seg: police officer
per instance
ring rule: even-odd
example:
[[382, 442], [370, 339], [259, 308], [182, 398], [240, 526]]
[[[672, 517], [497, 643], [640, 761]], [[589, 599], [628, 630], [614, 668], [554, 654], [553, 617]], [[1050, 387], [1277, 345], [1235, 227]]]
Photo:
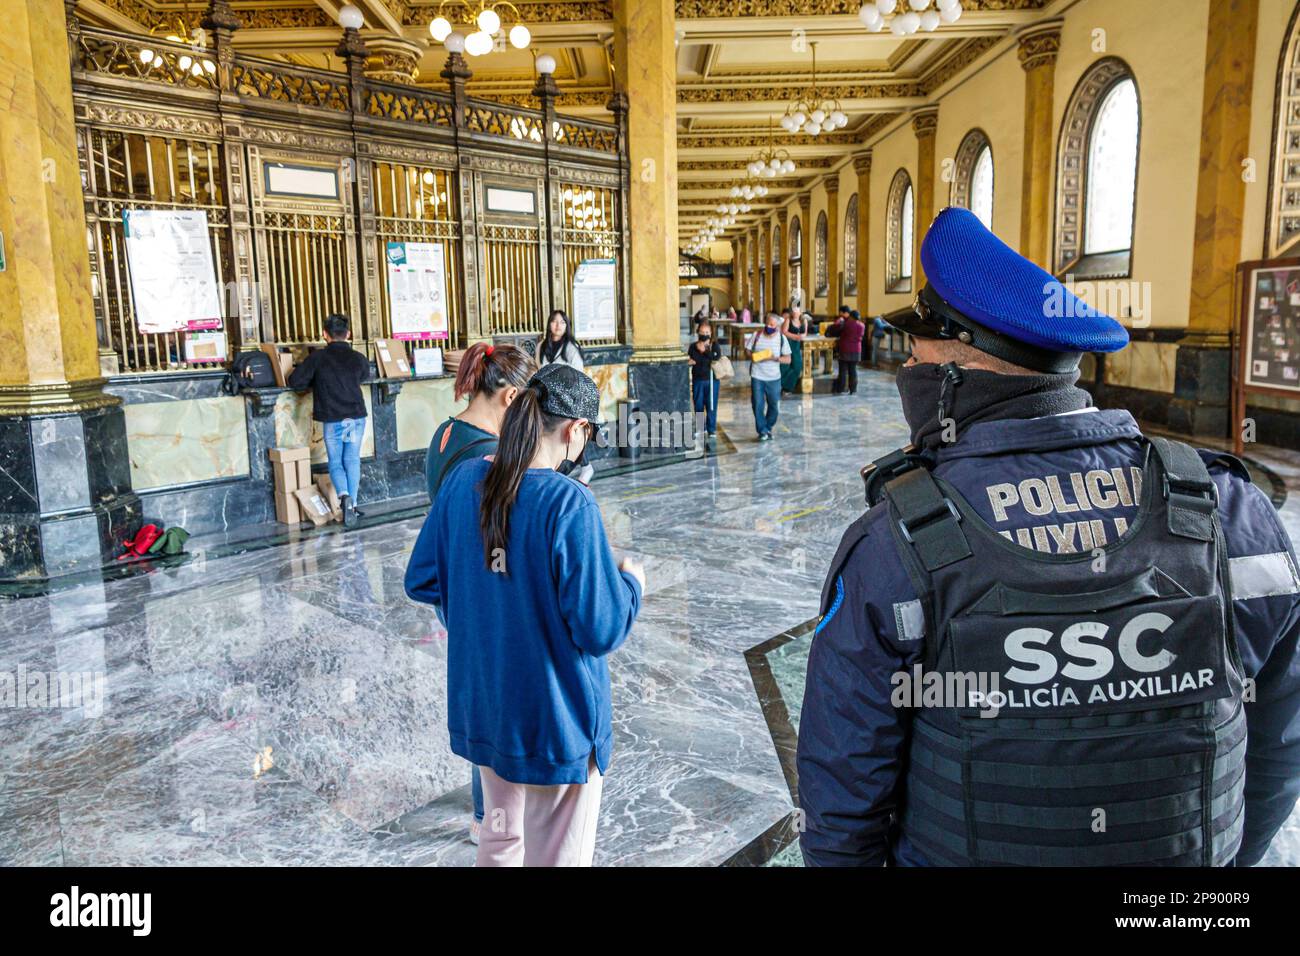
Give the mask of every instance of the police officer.
[[844, 535], [826, 582], [810, 657], [798, 746], [799, 797], [807, 819], [800, 846], [808, 865], [1251, 865], [1260, 860], [1300, 792], [1300, 583], [1294, 551], [1272, 507], [1237, 458], [1142, 434], [1127, 410], [1098, 410], [1075, 384], [1082, 352], [1117, 352], [1129, 339], [1122, 325], [1092, 309], [995, 237], [969, 211], [949, 207], [934, 220], [920, 252], [928, 282], [911, 308], [888, 319], [912, 336], [912, 355], [896, 378], [913, 444], [865, 468], [870, 508]]

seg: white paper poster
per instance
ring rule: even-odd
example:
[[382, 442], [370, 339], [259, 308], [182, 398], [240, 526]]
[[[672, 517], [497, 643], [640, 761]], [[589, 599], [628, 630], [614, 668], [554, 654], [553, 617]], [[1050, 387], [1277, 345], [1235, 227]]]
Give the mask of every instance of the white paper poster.
[[442, 349], [437, 347], [428, 348], [413, 348], [413, 363], [414, 371], [417, 376], [432, 375], [442, 375], [444, 370]]
[[415, 340], [443, 339], [448, 337], [447, 292], [444, 247], [442, 243], [408, 242], [387, 242], [387, 251], [391, 333], [394, 339]]
[[124, 210], [123, 218], [132, 296], [137, 325], [142, 333], [164, 333], [188, 330], [217, 329], [222, 327], [221, 297], [216, 280], [206, 213], [201, 210]]
[[575, 337], [581, 339], [604, 339], [617, 338], [616, 294], [616, 263], [614, 259], [589, 259], [581, 262], [575, 273], [573, 282], [572, 315]]

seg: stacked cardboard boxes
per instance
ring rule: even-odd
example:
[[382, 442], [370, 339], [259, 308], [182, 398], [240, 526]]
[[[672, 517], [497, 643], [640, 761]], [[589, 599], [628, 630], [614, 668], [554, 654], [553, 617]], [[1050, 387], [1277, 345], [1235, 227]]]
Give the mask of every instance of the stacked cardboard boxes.
[[307, 519], [318, 526], [340, 517], [338, 499], [327, 475], [322, 475], [313, 485], [309, 449], [305, 447], [293, 448], [274, 448], [269, 451], [274, 476], [275, 500], [277, 520], [282, 523], [296, 525]]

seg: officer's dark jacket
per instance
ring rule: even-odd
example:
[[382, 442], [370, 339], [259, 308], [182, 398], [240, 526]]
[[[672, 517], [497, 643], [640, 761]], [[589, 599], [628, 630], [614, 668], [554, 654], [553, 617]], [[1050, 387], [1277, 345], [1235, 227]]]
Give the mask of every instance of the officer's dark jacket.
[[[824, 615], [812, 645], [799, 729], [798, 778], [800, 804], [807, 816], [800, 846], [808, 865], [925, 865], [929, 863], [893, 821], [909, 747], [910, 711], [891, 705], [892, 675], [918, 664], [922, 657], [923, 625], [913, 603], [917, 595], [901, 563], [883, 502], [870, 510], [845, 534], [848, 539], [862, 535], [827, 592], [842, 595]], [[941, 448], [934, 473], [954, 485], [981, 516], [1006, 537], [1042, 551], [1087, 551], [1117, 539], [1136, 515], [1144, 449], [1137, 426], [1128, 411], [1093, 411], [1053, 417], [974, 424], [955, 444]], [[1219, 493], [1219, 509], [1230, 565], [1238, 646], [1247, 676], [1255, 678], [1255, 702], [1246, 704], [1248, 729], [1244, 834], [1237, 865], [1257, 863], [1295, 804], [1300, 785], [1300, 583], [1294, 551], [1270, 501], [1240, 471], [1239, 462], [1202, 451]]]

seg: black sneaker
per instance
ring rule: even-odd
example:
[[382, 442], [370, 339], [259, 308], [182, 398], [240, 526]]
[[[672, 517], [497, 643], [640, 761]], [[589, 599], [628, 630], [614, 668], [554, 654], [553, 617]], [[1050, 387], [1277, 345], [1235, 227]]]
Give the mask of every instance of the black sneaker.
[[345, 527], [352, 527], [356, 522], [357, 514], [350, 495], [342, 495], [340, 498], [340, 504], [343, 516], [343, 523]]

